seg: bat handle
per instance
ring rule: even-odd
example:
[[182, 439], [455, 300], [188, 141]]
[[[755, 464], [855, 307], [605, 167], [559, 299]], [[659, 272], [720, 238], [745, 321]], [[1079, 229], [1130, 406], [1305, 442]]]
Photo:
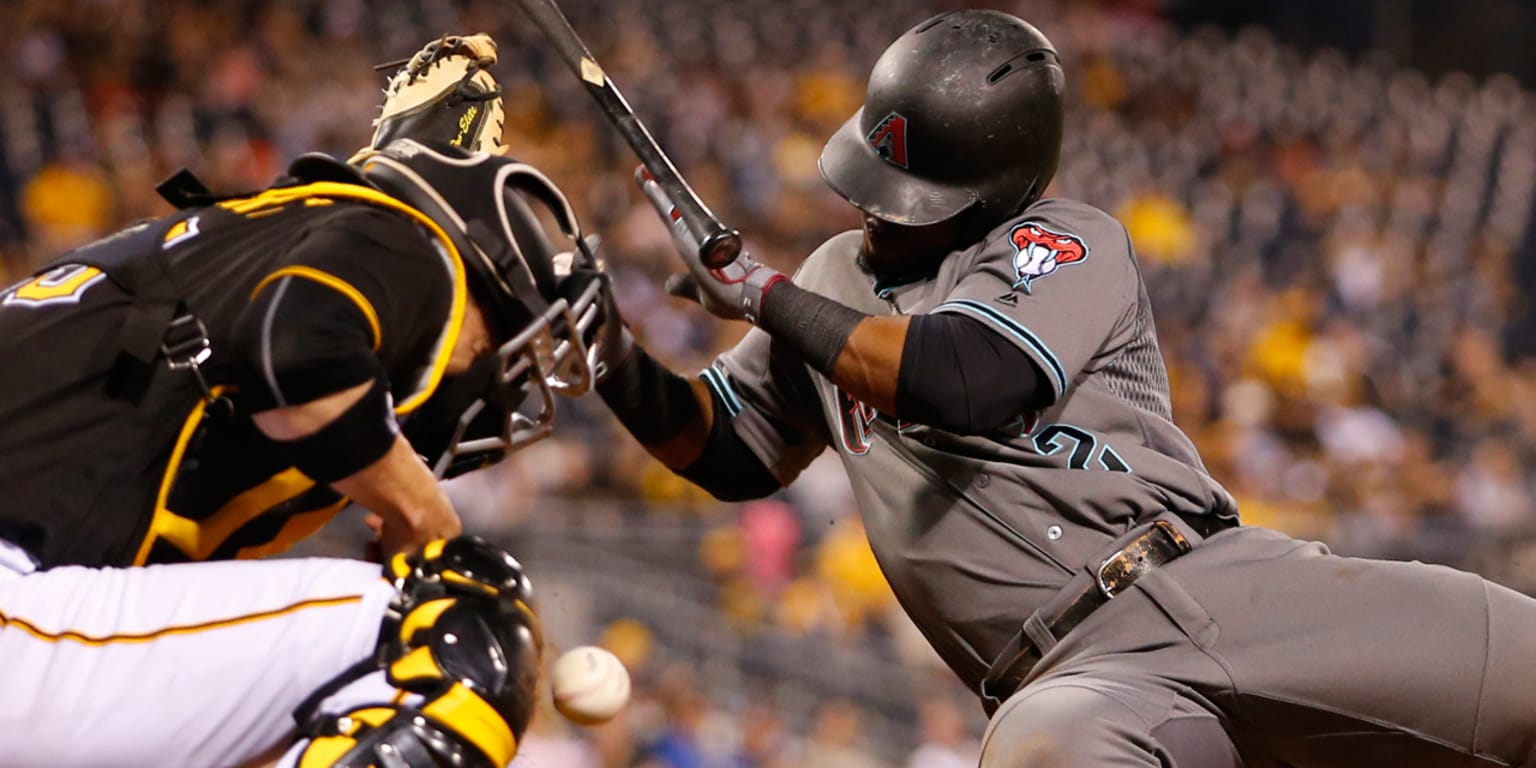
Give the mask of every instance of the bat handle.
[[735, 260], [742, 250], [742, 244], [740, 235], [738, 231], [729, 229], [720, 229], [706, 237], [699, 246], [699, 259], [708, 269], [718, 269], [723, 268]]

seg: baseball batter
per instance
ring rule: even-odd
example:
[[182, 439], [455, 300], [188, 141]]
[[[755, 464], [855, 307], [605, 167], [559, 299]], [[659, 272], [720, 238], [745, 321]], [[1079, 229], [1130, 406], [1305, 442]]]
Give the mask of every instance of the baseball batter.
[[[493, 44], [481, 37], [439, 39], [412, 59], [393, 80], [374, 144], [349, 165], [321, 156], [301, 157], [275, 185], [254, 194], [217, 198], [184, 175], [161, 189], [181, 209], [73, 250], [0, 295], [0, 637], [0, 765], [32, 768], [242, 765], [286, 753], [282, 766], [493, 767], [510, 763], [533, 709], [542, 648], [527, 579], [509, 554], [467, 536], [436, 479], [478, 467], [548, 430], [553, 392], [579, 393], [592, 377], [580, 339], [595, 292], [560, 300], [550, 244], [530, 204], [538, 201], [573, 241], [580, 236], [563, 194], [534, 169], [502, 156]], [[278, 551], [317, 529], [350, 499], [374, 512], [384, 564], [338, 559], [230, 562]]]
[[[864, 231], [836, 235], [809, 257], [792, 280], [745, 257], [719, 271], [702, 268], [686, 230], [673, 228], [690, 275], [673, 285], [722, 317], [748, 319], [757, 327], [695, 381], [676, 376], [635, 346], [599, 390], [623, 423], [660, 460], [723, 499], [757, 498], [787, 483], [829, 445], [843, 459], [876, 557], [902, 605], [954, 672], [979, 692], [992, 717], [981, 763], [988, 768], [1339, 766], [1421, 767], [1536, 765], [1536, 600], [1448, 568], [1334, 557], [1321, 545], [1238, 524], [1238, 510], [1172, 419], [1167, 381], [1145, 287], [1124, 226], [1081, 201], [1041, 198], [1058, 165], [1064, 75], [1049, 40], [1018, 18], [992, 11], [963, 11], [930, 18], [895, 41], [874, 66], [865, 104], [827, 144], [820, 163], [830, 186], [865, 213]], [[641, 185], [669, 223], [672, 204], [644, 177]]]

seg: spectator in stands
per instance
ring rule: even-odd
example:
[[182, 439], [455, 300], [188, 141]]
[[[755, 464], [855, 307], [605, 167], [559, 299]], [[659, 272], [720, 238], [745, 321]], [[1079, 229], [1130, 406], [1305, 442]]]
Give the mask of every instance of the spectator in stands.
[[940, 696], [924, 702], [920, 709], [920, 727], [922, 743], [912, 754], [906, 763], [906, 768], [971, 768], [979, 763], [980, 755], [980, 745], [968, 730], [964, 717], [954, 699]]

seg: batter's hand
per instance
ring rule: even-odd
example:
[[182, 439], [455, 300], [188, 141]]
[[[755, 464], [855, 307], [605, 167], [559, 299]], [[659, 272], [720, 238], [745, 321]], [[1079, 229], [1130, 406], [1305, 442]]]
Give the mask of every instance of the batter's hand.
[[688, 271], [689, 281], [679, 281], [677, 276], [667, 282], [667, 292], [697, 301], [709, 312], [724, 319], [744, 319], [755, 323], [760, 313], [762, 299], [767, 289], [775, 283], [786, 279], [782, 273], [756, 261], [745, 251], [724, 267], [713, 269], [706, 268], [700, 260], [698, 243], [676, 212], [677, 207], [643, 167], [636, 170], [636, 179], [646, 197], [670, 229], [674, 243]]

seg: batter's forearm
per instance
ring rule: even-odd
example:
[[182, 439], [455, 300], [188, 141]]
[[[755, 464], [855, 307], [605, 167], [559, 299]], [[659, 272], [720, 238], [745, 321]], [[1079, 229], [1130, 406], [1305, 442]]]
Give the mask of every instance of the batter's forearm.
[[901, 359], [910, 317], [903, 316], [870, 316], [789, 283], [780, 283], [769, 288], [763, 302], [758, 326], [800, 354], [808, 364], [828, 377], [851, 397], [887, 413], [895, 413]]
[[870, 315], [858, 323], [837, 359], [831, 378], [833, 382], [854, 398], [885, 413], [896, 413], [902, 355], [911, 318], [907, 316], [874, 317]]
[[765, 296], [759, 326], [791, 348], [853, 398], [889, 415], [960, 434], [984, 434], [1002, 427], [1025, 412], [1050, 405], [1054, 393], [1029, 356], [987, 327], [961, 315], [869, 316], [791, 284], [774, 285]]
[[618, 419], [649, 453], [674, 471], [682, 471], [697, 462], [708, 443], [713, 421], [713, 408], [707, 386], [701, 380], [682, 377], [668, 369], [636, 344], [627, 356], [597, 387], [598, 393]]

